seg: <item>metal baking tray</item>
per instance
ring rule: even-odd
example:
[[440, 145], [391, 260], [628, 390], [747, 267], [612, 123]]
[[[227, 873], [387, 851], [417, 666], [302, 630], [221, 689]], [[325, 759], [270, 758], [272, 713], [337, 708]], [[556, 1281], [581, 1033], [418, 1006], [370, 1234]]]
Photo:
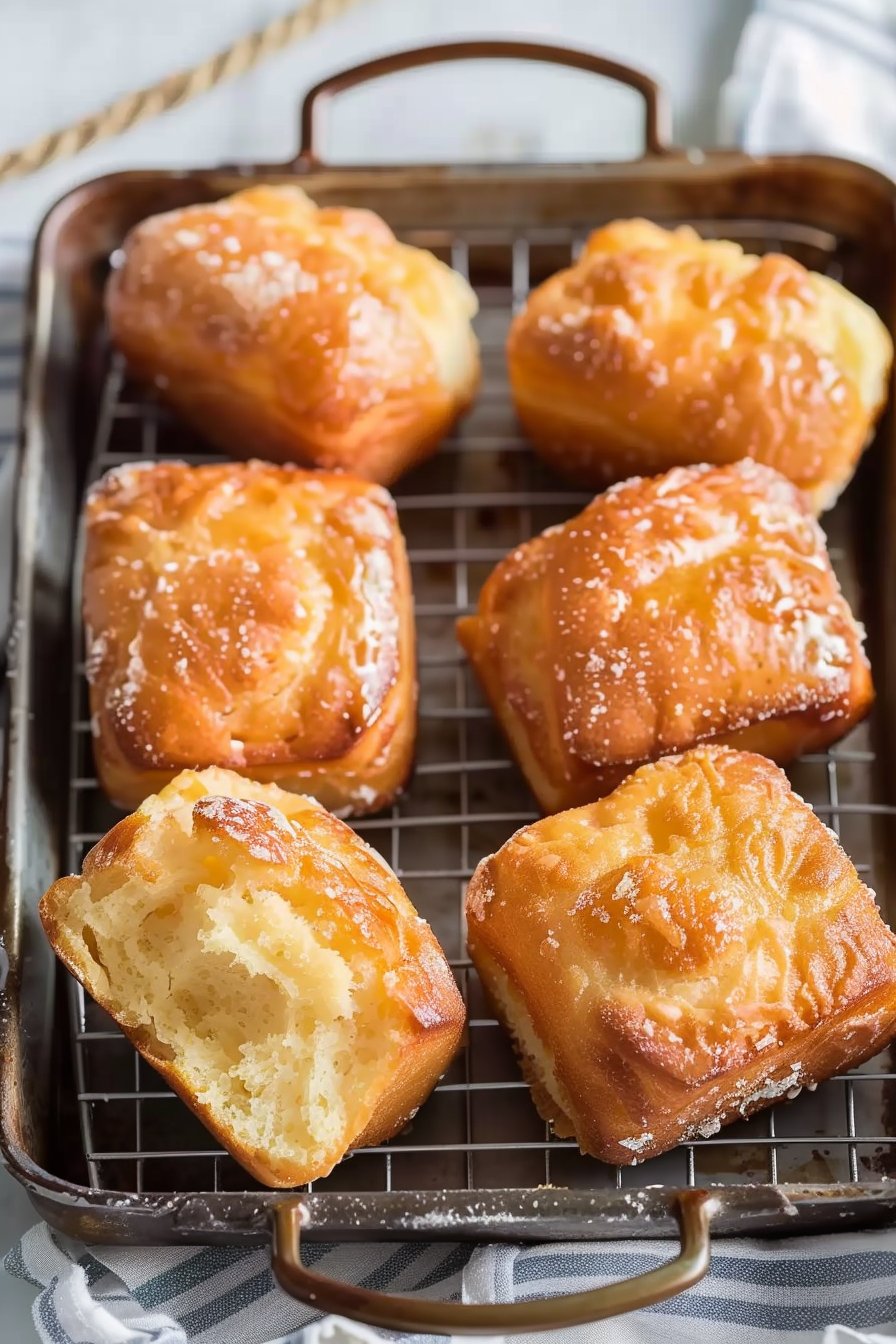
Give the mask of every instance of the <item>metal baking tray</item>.
[[[302, 152], [287, 165], [194, 171], [121, 173], [71, 191], [47, 216], [36, 245], [31, 283], [17, 512], [17, 568], [3, 821], [5, 842], [2, 943], [8, 968], [2, 994], [0, 1127], [5, 1159], [47, 1221], [75, 1237], [119, 1243], [265, 1242], [277, 1207], [284, 1230], [320, 1237], [426, 1237], [531, 1240], [673, 1235], [694, 1208], [719, 1234], [815, 1231], [896, 1221], [896, 1061], [892, 1049], [801, 1096], [635, 1168], [614, 1170], [546, 1132], [465, 955], [461, 897], [476, 862], [537, 813], [453, 638], [455, 616], [470, 610], [489, 569], [513, 546], [577, 511], [587, 499], [551, 477], [518, 434], [508, 393], [503, 348], [509, 319], [532, 285], [568, 262], [593, 226], [622, 215], [692, 223], [705, 235], [737, 239], [750, 251], [781, 250], [842, 281], [873, 304], [894, 330], [896, 186], [867, 168], [821, 156], [754, 159], [735, 152], [686, 153], [667, 147], [661, 94], [645, 76], [587, 54], [512, 42], [475, 42], [403, 53], [345, 72], [313, 90], [302, 109]], [[431, 460], [400, 481], [395, 493], [413, 565], [422, 703], [416, 769], [408, 790], [389, 812], [356, 825], [394, 867], [451, 959], [470, 1014], [463, 1051], [411, 1125], [393, 1141], [359, 1152], [294, 1199], [254, 1186], [52, 958], [35, 914], [39, 895], [62, 872], [77, 871], [87, 850], [118, 816], [99, 791], [93, 771], [77, 608], [79, 503], [86, 483], [116, 463], [160, 457], [213, 460], [208, 448], [129, 382], [103, 331], [101, 299], [109, 258], [132, 225], [150, 213], [224, 195], [252, 182], [296, 180], [320, 202], [371, 206], [403, 237], [448, 259], [478, 290], [484, 379], [475, 407]], [[326, 167], [320, 160], [321, 112], [329, 96], [365, 80], [431, 61], [496, 55], [571, 65], [633, 86], [645, 99], [646, 150], [636, 162], [572, 166]], [[837, 833], [892, 922], [896, 922], [896, 790], [886, 767], [896, 745], [896, 504], [892, 419], [887, 416], [842, 502], [823, 521], [843, 590], [867, 625], [879, 700], [871, 719], [826, 754], [805, 757], [789, 771], [795, 786]]]

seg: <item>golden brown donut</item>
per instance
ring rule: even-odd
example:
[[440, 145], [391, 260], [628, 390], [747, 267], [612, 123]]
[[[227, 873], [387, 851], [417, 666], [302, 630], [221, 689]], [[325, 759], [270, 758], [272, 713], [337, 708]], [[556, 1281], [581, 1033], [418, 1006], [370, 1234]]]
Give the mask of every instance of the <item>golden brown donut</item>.
[[214, 203], [197, 205], [149, 218], [131, 230], [107, 290], [106, 305], [111, 334], [132, 370], [211, 442], [240, 458], [256, 457], [347, 471], [387, 485], [433, 451], [474, 396], [479, 377], [478, 347], [470, 323], [478, 304], [467, 282], [427, 251], [398, 243], [388, 226], [370, 210], [319, 208], [296, 186], [261, 186]]
[[102, 788], [121, 807], [135, 806], [186, 767], [219, 766], [314, 797], [332, 809], [355, 815], [381, 808], [402, 788], [412, 763], [415, 734], [416, 675], [409, 567], [392, 500], [384, 489], [352, 478], [257, 462], [195, 467], [169, 461], [125, 466], [108, 473], [87, 495], [83, 604], [94, 755]]
[[850, 479], [886, 399], [893, 350], [889, 334], [874, 312], [842, 286], [782, 255], [751, 256], [733, 242], [703, 240], [689, 227], [667, 230], [641, 219], [616, 222], [593, 232], [578, 262], [538, 287], [512, 325], [508, 343], [509, 372], [519, 418], [537, 450], [560, 472], [594, 490], [635, 473], [653, 474], [677, 465], [754, 458], [778, 469], [807, 493], [816, 512], [829, 508]]
[[709, 739], [758, 751], [782, 763], [837, 740], [866, 714], [874, 694], [860, 630], [839, 590], [821, 532], [799, 491], [774, 470], [748, 460], [728, 466], [678, 468], [656, 478], [634, 478], [597, 497], [579, 516], [516, 549], [498, 565], [482, 589], [476, 614], [459, 620], [457, 633], [542, 810], [552, 812], [586, 803], [605, 794], [638, 765]]
[[43, 897], [39, 910], [48, 937], [60, 959], [230, 1153], [264, 1184], [286, 1188], [326, 1175], [350, 1148], [381, 1142], [400, 1130], [431, 1090], [459, 1044], [465, 1014], [452, 973], [428, 925], [420, 919], [391, 870], [352, 830], [311, 800], [213, 768], [198, 774], [188, 770], [113, 828], [85, 859], [81, 876], [59, 879]]
[[582, 1150], [610, 1163], [633, 1164], [725, 1125], [873, 1056], [896, 1034], [896, 941], [836, 838], [791, 790], [782, 771], [761, 756], [706, 746], [639, 769], [603, 801], [528, 825], [477, 867], [466, 901], [470, 955], [499, 1016], [512, 1035], [538, 1110], [560, 1136], [574, 1136]]

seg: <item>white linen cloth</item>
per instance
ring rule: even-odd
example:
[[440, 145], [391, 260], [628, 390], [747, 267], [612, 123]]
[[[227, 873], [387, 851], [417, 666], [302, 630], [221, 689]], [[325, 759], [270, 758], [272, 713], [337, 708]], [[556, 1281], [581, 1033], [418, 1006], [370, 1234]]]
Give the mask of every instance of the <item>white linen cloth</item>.
[[760, 0], [747, 23], [736, 56], [734, 71], [721, 93], [721, 137], [755, 154], [814, 151], [862, 161], [896, 178], [896, 0]]

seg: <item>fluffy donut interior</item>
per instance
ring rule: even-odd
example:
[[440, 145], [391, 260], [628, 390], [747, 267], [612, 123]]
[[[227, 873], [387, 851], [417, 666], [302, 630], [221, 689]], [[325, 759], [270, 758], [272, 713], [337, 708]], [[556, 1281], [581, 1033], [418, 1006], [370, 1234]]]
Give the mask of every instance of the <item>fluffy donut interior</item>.
[[[358, 941], [348, 939], [340, 920], [328, 920], [327, 894], [291, 881], [286, 895], [283, 872], [271, 867], [259, 881], [259, 864], [243, 857], [238, 849], [192, 833], [190, 802], [157, 819], [153, 859], [160, 871], [156, 881], [137, 875], [98, 896], [98, 880], [82, 884], [71, 895], [66, 917], [74, 957], [83, 965], [89, 986], [154, 1059], [170, 1065], [182, 1083], [236, 1143], [290, 1164], [315, 1165], [360, 1132], [367, 1118], [366, 1096], [388, 1061], [390, 1018], [396, 1011], [382, 987], [383, 969]], [[205, 880], [185, 881], [199, 869]]]

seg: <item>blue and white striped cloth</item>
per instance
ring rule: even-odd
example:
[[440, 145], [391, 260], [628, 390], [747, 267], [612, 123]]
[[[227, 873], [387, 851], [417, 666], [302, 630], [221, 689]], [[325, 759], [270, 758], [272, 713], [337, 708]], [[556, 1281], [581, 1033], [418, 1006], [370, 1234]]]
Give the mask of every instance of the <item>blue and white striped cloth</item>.
[[[41, 1226], [32, 1230], [6, 1255], [5, 1269], [39, 1289], [33, 1316], [44, 1344], [265, 1344], [272, 1340], [311, 1344], [373, 1344], [384, 1336], [335, 1318], [312, 1324], [313, 1313], [280, 1292], [272, 1279], [267, 1251], [224, 1247], [151, 1249], [87, 1248]], [[685, 1294], [642, 1312], [562, 1332], [562, 1344], [716, 1344], [875, 1344], [896, 1338], [896, 1233], [883, 1232], [769, 1241], [717, 1242], [709, 1276]], [[455, 1244], [306, 1245], [303, 1257], [321, 1273], [370, 1286], [425, 1296], [474, 1302], [503, 1302], [555, 1296], [605, 1284], [653, 1268], [674, 1253], [669, 1243], [629, 1242], [469, 1248]], [[524, 1344], [547, 1343], [553, 1335], [516, 1336]], [[437, 1344], [436, 1337], [416, 1337], [418, 1344]]]
[[0, 649], [5, 641], [9, 612], [12, 538], [13, 526], [13, 481], [15, 462], [14, 446], [17, 432], [19, 383], [21, 374], [23, 317], [26, 268], [30, 247], [30, 239], [0, 235]]
[[[33, 1320], [43, 1344], [261, 1344], [288, 1339], [308, 1344], [368, 1344], [383, 1336], [335, 1318], [316, 1323], [310, 1310], [286, 1297], [274, 1283], [266, 1250], [219, 1247], [157, 1248], [86, 1248], [41, 1225], [31, 1230], [6, 1256], [4, 1269], [37, 1289]], [[770, 1241], [717, 1242], [709, 1276], [684, 1295], [639, 1313], [562, 1333], [563, 1344], [749, 1344], [877, 1344], [896, 1339], [896, 1231]], [[850, 154], [896, 171], [896, 0], [760, 0], [743, 42], [726, 100], [728, 126], [750, 150], [815, 148]], [[420, 1242], [394, 1244], [306, 1245], [304, 1259], [326, 1275], [375, 1288], [471, 1302], [506, 1302], [561, 1295], [626, 1278], [654, 1267], [674, 1252], [668, 1244], [644, 1241], [565, 1245], [471, 1247]], [[0, 237], [0, 629], [5, 620], [11, 446], [14, 442], [25, 244]], [[834, 81], [838, 96], [814, 97]], [[546, 1336], [517, 1337], [535, 1344]]]
[[22, 328], [27, 265], [31, 244], [29, 239], [3, 235], [0, 231], [0, 460], [6, 460], [14, 443], [17, 431], [18, 394], [22, 351]]

